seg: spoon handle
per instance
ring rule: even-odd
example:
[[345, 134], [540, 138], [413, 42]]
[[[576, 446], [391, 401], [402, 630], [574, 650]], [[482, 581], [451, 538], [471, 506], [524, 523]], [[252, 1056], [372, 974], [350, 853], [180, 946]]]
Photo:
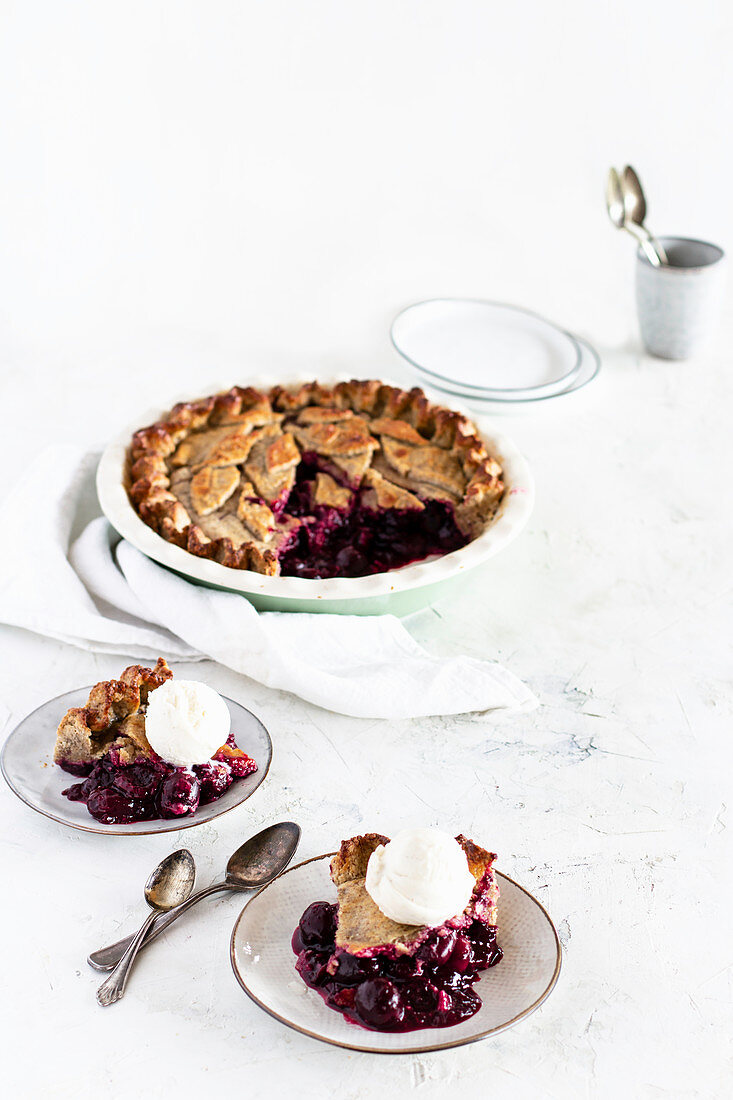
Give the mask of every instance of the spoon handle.
[[662, 259], [655, 247], [651, 239], [647, 237], [640, 241], [642, 249], [643, 249], [652, 266], [658, 267], [662, 265]]
[[623, 224], [623, 228], [636, 240], [643, 250], [652, 266], [659, 267], [662, 262], [651, 241], [648, 232], [632, 222], [626, 222]]
[[[174, 922], [181, 915], [200, 900], [217, 892], [237, 888], [226, 882], [222, 882], [207, 887], [190, 896], [185, 902], [164, 914], [152, 914], [157, 918], [151, 930], [145, 937], [140, 949], [146, 947]], [[108, 971], [113, 969], [119, 962], [136, 937], [131, 935], [113, 944], [98, 950], [89, 955], [87, 961], [92, 968], [101, 971]]]
[[97, 992], [97, 1000], [101, 1007], [106, 1007], [118, 1001], [123, 996], [126, 984], [134, 961], [147, 931], [158, 913], [153, 909], [135, 936], [133, 937], [110, 977], [100, 986]]
[[669, 266], [669, 260], [665, 250], [661, 243], [643, 224], [640, 228], [646, 235], [647, 240], [658, 257], [662, 265]]

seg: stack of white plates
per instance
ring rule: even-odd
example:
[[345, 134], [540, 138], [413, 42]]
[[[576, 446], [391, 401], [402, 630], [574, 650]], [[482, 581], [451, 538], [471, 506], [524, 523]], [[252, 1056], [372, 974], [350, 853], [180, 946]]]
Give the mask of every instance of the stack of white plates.
[[487, 301], [463, 299], [434, 299], [413, 305], [399, 313], [392, 324], [391, 337], [395, 348], [415, 369], [424, 383], [433, 389], [456, 396], [484, 411], [494, 413], [518, 413], [562, 402], [584, 390], [599, 374], [601, 363], [596, 350], [583, 339], [557, 327], [538, 315], [518, 307]]

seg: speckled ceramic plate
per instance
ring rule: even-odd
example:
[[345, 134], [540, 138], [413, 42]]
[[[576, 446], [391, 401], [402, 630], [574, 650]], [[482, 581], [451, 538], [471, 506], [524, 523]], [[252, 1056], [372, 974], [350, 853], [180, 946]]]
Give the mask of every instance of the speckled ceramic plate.
[[235, 808], [248, 799], [265, 779], [272, 761], [272, 742], [266, 729], [253, 714], [224, 696], [231, 717], [231, 727], [239, 747], [256, 761], [259, 770], [233, 784], [218, 800], [202, 806], [190, 817], [137, 822], [126, 825], [105, 825], [97, 822], [88, 812], [84, 803], [68, 801], [61, 792], [77, 780], [52, 762], [57, 725], [68, 709], [85, 705], [92, 685], [65, 693], [45, 703], [25, 718], [8, 736], [0, 756], [2, 774], [13, 792], [32, 809], [62, 824], [88, 832], [117, 835], [143, 835], [177, 831], [205, 823]]
[[250, 998], [272, 1016], [288, 1026], [320, 1041], [355, 1050], [378, 1053], [420, 1053], [468, 1044], [506, 1030], [533, 1012], [548, 996], [557, 981], [561, 964], [561, 948], [554, 925], [541, 904], [510, 878], [497, 872], [500, 888], [498, 941], [505, 954], [500, 964], [484, 972], [476, 988], [483, 1002], [480, 1011], [463, 1023], [448, 1028], [426, 1029], [404, 1033], [377, 1033], [347, 1022], [341, 1014], [326, 1006], [318, 993], [306, 987], [297, 973], [290, 939], [305, 908], [313, 901], [337, 899], [329, 874], [330, 853], [294, 866], [251, 899], [236, 921], [231, 938], [231, 961], [236, 978]]
[[[346, 614], [405, 614], [433, 602], [456, 582], [503, 549], [521, 532], [531, 513], [534, 500], [534, 483], [526, 462], [512, 441], [455, 401], [425, 390], [430, 399], [470, 416], [491, 451], [502, 463], [506, 492], [495, 517], [478, 537], [454, 552], [379, 574], [354, 578], [309, 579], [297, 577], [267, 576], [247, 570], [233, 569], [192, 554], [162, 538], [141, 519], [129, 501], [124, 483], [126, 454], [133, 432], [143, 424], [154, 422], [163, 410], [157, 409], [142, 415], [106, 447], [97, 471], [97, 491], [102, 510], [116, 531], [136, 548], [155, 561], [198, 584], [243, 594], [260, 610], [319, 612]], [[247, 377], [238, 381], [265, 389], [273, 384], [273, 379]], [[349, 377], [323, 378], [329, 384]], [[284, 378], [283, 382], [299, 382], [303, 378]]]

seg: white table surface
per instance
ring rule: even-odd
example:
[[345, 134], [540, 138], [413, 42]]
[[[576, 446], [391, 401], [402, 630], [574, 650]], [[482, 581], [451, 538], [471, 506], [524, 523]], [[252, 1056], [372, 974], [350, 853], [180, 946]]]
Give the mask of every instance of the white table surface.
[[[543, 704], [534, 714], [369, 723], [330, 714], [211, 665], [179, 666], [253, 709], [271, 730], [276, 756], [267, 782], [245, 806], [210, 825], [162, 837], [125, 839], [74, 833], [39, 816], [1, 789], [4, 1080], [12, 1096], [147, 1098], [213, 1095], [378, 1097], [720, 1097], [730, 1090], [731, 944], [731, 475], [733, 456], [730, 307], [712, 350], [685, 364], [664, 363], [641, 355], [633, 311], [631, 245], [606, 222], [602, 199], [606, 165], [631, 159], [644, 177], [657, 229], [731, 242], [729, 14], [708, 0], [686, 10], [622, 0], [607, 23], [593, 4], [501, 6], [470, 2], [351, 5], [321, 0], [311, 5], [236, 3], [21, 4], [10, 9], [1, 44], [4, 233], [0, 244], [1, 378], [0, 491], [8, 488], [39, 443], [73, 439], [97, 447], [139, 411], [176, 393], [288, 368], [397, 375], [402, 368], [386, 337], [391, 316], [410, 301], [441, 294], [484, 296], [533, 307], [591, 340], [603, 355], [603, 374], [582, 405], [502, 422], [532, 463], [538, 504], [526, 533], [459, 596], [411, 619], [411, 630], [433, 651], [495, 656], [528, 682]], [[431, 824], [466, 833], [499, 851], [499, 867], [537, 895], [555, 919], [566, 952], [558, 988], [537, 1014], [493, 1040], [436, 1055], [383, 1058], [335, 1050], [287, 1030], [247, 1000], [230, 971], [227, 941], [241, 902], [225, 895], [197, 908], [141, 958], [123, 1003], [103, 1012], [93, 1000], [98, 978], [84, 963], [87, 952], [136, 927], [144, 915], [141, 886], [158, 859], [181, 843], [193, 849], [202, 885], [215, 880], [244, 836], [286, 816], [301, 822], [303, 859], [360, 830]], [[0, 628], [3, 731], [51, 695], [120, 672], [125, 657], [100, 657], [17, 630]], [[679, 79], [662, 80], [661, 60]]]

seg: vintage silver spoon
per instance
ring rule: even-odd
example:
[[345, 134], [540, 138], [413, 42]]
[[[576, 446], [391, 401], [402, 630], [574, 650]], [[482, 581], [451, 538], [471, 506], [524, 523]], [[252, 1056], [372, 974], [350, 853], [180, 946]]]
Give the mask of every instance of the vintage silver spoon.
[[653, 266], [660, 266], [661, 261], [650, 242], [645, 232], [635, 223], [627, 220], [624, 201], [624, 197], [619, 176], [615, 168], [611, 168], [608, 175], [606, 191], [606, 200], [607, 210], [611, 221], [617, 228], [626, 230], [638, 241]]
[[105, 1007], [117, 1002], [122, 996], [133, 965], [146, 933], [158, 913], [169, 911], [189, 898], [195, 881], [195, 862], [189, 850], [181, 849], [166, 857], [153, 871], [145, 886], [145, 899], [152, 910], [137, 933], [129, 939], [127, 946], [119, 958], [113, 972], [97, 991], [97, 1002]]
[[621, 185], [623, 196], [625, 212], [627, 223], [637, 224], [645, 234], [659, 257], [662, 264], [668, 264], [668, 258], [662, 245], [651, 233], [644, 224], [647, 212], [646, 199], [638, 176], [632, 166], [628, 165], [624, 168], [621, 178]]
[[[173, 911], [159, 917], [144, 940], [142, 947], [146, 947], [181, 915], [200, 900], [217, 892], [228, 890], [239, 891], [256, 890], [275, 879], [289, 864], [297, 848], [301, 833], [300, 827], [292, 822], [282, 822], [268, 827], [249, 839], [234, 852], [228, 861], [225, 880], [210, 886], [192, 895]], [[123, 940], [94, 952], [87, 959], [90, 966], [101, 971], [110, 970], [117, 964], [133, 940], [134, 936], [129, 936]]]

